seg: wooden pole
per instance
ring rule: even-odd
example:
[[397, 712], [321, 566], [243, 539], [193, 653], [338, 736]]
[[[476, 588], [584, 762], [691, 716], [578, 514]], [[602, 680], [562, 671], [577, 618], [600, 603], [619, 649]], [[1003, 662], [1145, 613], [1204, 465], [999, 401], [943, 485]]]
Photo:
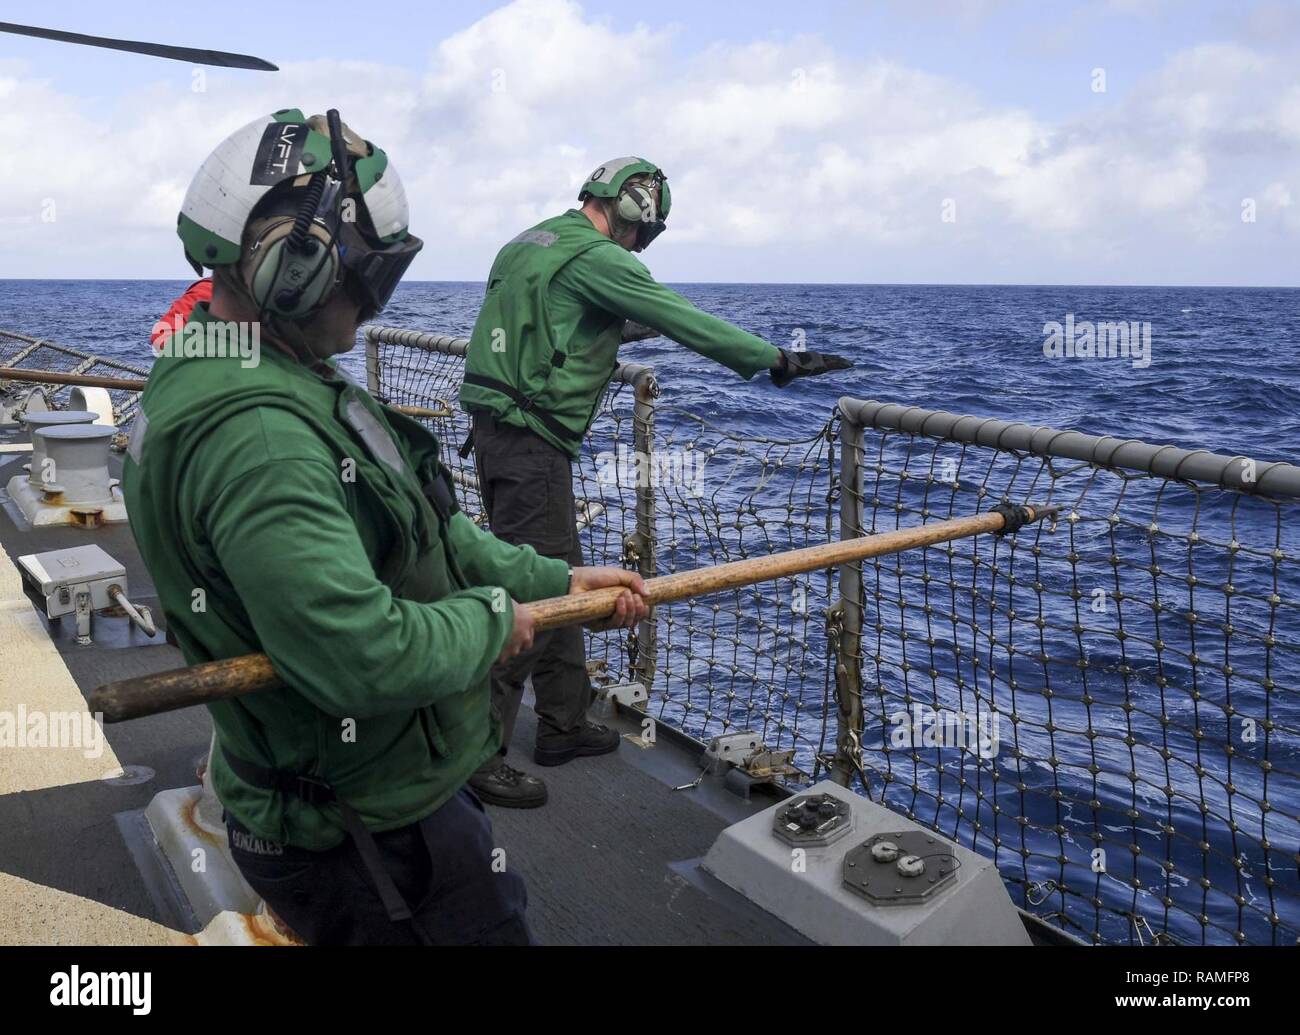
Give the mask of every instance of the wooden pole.
[[[139, 392], [144, 390], [147, 384], [146, 380], [119, 378], [52, 371], [31, 370], [0, 367], [0, 381], [9, 380], [28, 382], [59, 384]], [[438, 409], [399, 405], [390, 408], [406, 415], [424, 419], [454, 417], [454, 411], [448, 408]]]
[[[765, 556], [645, 580], [648, 603], [662, 604], [977, 535], [1002, 531], [1007, 523], [1003, 512], [991, 512]], [[102, 713], [106, 722], [117, 722], [195, 705], [224, 700], [283, 686], [266, 654], [253, 654], [106, 684], [87, 694], [91, 713]], [[526, 605], [533, 614], [538, 631], [609, 618], [624, 589], [616, 587], [539, 601]], [[1036, 522], [1057, 513], [1059, 508], [1025, 507], [1025, 522]]]
[[53, 371], [22, 369], [0, 367], [0, 380], [72, 385], [83, 387], [96, 387], [138, 392], [144, 390], [147, 382], [141, 379], [131, 379]]

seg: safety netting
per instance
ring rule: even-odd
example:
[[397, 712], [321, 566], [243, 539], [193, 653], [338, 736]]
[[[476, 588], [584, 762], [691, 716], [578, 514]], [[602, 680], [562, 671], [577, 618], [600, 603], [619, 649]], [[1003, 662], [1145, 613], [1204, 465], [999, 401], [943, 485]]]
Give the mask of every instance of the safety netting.
[[[83, 350], [14, 332], [0, 330], [0, 381], [4, 381], [3, 371], [6, 367], [31, 371], [50, 371], [135, 381], [147, 378], [148, 368], [98, 356]], [[125, 432], [129, 429], [136, 415], [140, 391], [132, 389], [110, 388], [108, 392], [114, 409], [114, 422], [118, 429]], [[39, 389], [51, 408], [66, 408], [73, 386], [54, 383], [10, 382], [18, 390]]]
[[994, 859], [1023, 907], [1091, 941], [1294, 944], [1300, 931], [1300, 702], [1300, 621], [1300, 541], [1295, 500], [1133, 469], [954, 439], [955, 422], [911, 413], [910, 430], [859, 425], [847, 439], [844, 485], [861, 531], [869, 534], [965, 515], [1006, 502], [1062, 505], [1056, 522], [1029, 526], [1010, 538], [977, 537], [863, 562], [860, 646], [863, 783], [878, 801]]
[[[777, 580], [658, 607], [658, 669], [651, 696], [651, 714], [703, 741], [725, 733], [753, 732], [769, 750], [794, 750], [793, 765], [809, 777], [823, 770], [825, 746], [834, 743], [825, 620], [835, 590], [831, 571]], [[832, 494], [835, 446], [829, 423], [798, 439], [741, 435], [675, 407], [660, 405], [655, 412], [655, 449], [671, 468], [679, 456], [690, 477], [668, 479], [657, 488], [656, 536], [660, 574], [669, 574], [825, 543], [832, 535]]]

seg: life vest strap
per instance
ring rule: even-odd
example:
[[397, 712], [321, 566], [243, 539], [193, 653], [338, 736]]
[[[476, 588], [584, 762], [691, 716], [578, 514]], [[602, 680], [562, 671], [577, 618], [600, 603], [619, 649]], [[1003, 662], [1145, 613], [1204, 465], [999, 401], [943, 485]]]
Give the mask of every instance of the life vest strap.
[[415, 919], [411, 910], [384, 865], [377, 843], [357, 812], [337, 794], [333, 786], [322, 780], [308, 775], [265, 767], [234, 756], [222, 748], [223, 758], [233, 773], [243, 781], [259, 789], [297, 798], [313, 808], [332, 803], [338, 805], [345, 829], [353, 841], [389, 917], [395, 923], [408, 922], [422, 944], [429, 944], [429, 938]]
[[533, 398], [525, 395], [514, 386], [506, 382], [483, 375], [467, 372], [462, 379], [464, 383], [496, 392], [509, 398], [522, 412], [532, 415], [556, 437], [562, 441], [576, 445], [582, 441], [583, 435], [564, 426], [549, 412], [537, 406]]

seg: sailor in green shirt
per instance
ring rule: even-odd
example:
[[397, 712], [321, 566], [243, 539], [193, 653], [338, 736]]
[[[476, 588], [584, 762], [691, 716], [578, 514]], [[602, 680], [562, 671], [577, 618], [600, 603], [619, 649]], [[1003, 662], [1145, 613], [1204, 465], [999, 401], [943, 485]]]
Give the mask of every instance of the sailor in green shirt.
[[[473, 417], [472, 442], [479, 483], [493, 534], [511, 543], [533, 546], [539, 555], [581, 563], [570, 470], [616, 366], [625, 321], [639, 322], [749, 379], [763, 370], [782, 388], [797, 378], [850, 367], [841, 357], [807, 351], [787, 351], [696, 308], [682, 296], [657, 282], [633, 253], [643, 251], [665, 228], [672, 196], [663, 170], [641, 158], [629, 157], [608, 161], [590, 175], [580, 191], [581, 206], [524, 231], [502, 248], [489, 275], [486, 293], [470, 342], [459, 405]], [[581, 630], [569, 628], [543, 633], [529, 650], [493, 672], [493, 693], [506, 724], [503, 742], [508, 745], [526, 679], [531, 675], [539, 721], [534, 761], [547, 767], [617, 749], [618, 736], [585, 718], [592, 697]], [[535, 807], [546, 802], [545, 783], [506, 764], [503, 756], [489, 760], [469, 781], [487, 803], [509, 807]]]
[[490, 666], [531, 646], [534, 623], [523, 602], [604, 586], [628, 586], [611, 621], [628, 626], [646, 613], [639, 578], [621, 569], [583, 569], [498, 540], [460, 514], [439, 456], [440, 445], [422, 424], [380, 404], [342, 372], [331, 357], [354, 347], [358, 326], [383, 308], [422, 242], [410, 234], [402, 182], [382, 151], [345, 128], [335, 112], [307, 119], [295, 108], [253, 122], [224, 141], [198, 171], [177, 224], [191, 263], [214, 267], [213, 302], [199, 308], [152, 370], [128, 448], [123, 483], [133, 531], [175, 638], [190, 664], [265, 650], [286, 688], [209, 704], [216, 736], [211, 776], [226, 813], [232, 857], [251, 886], [308, 943], [528, 943], [523, 882], [514, 871], [494, 872], [491, 827], [465, 780], [500, 745], [501, 725], [490, 709]]

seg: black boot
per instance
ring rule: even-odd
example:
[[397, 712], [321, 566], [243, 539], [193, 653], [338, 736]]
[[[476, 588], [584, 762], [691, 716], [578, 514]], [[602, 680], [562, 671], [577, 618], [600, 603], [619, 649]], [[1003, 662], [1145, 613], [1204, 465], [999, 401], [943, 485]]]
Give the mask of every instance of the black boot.
[[614, 751], [619, 747], [620, 735], [616, 732], [596, 723], [585, 722], [581, 727], [568, 733], [556, 733], [539, 731], [534, 757], [536, 764], [544, 766], [556, 766], [564, 764], [578, 757], [603, 755]]
[[484, 803], [500, 807], [525, 809], [541, 807], [548, 799], [547, 787], [539, 778], [524, 773], [508, 765], [501, 756], [497, 756], [470, 776], [468, 783]]

